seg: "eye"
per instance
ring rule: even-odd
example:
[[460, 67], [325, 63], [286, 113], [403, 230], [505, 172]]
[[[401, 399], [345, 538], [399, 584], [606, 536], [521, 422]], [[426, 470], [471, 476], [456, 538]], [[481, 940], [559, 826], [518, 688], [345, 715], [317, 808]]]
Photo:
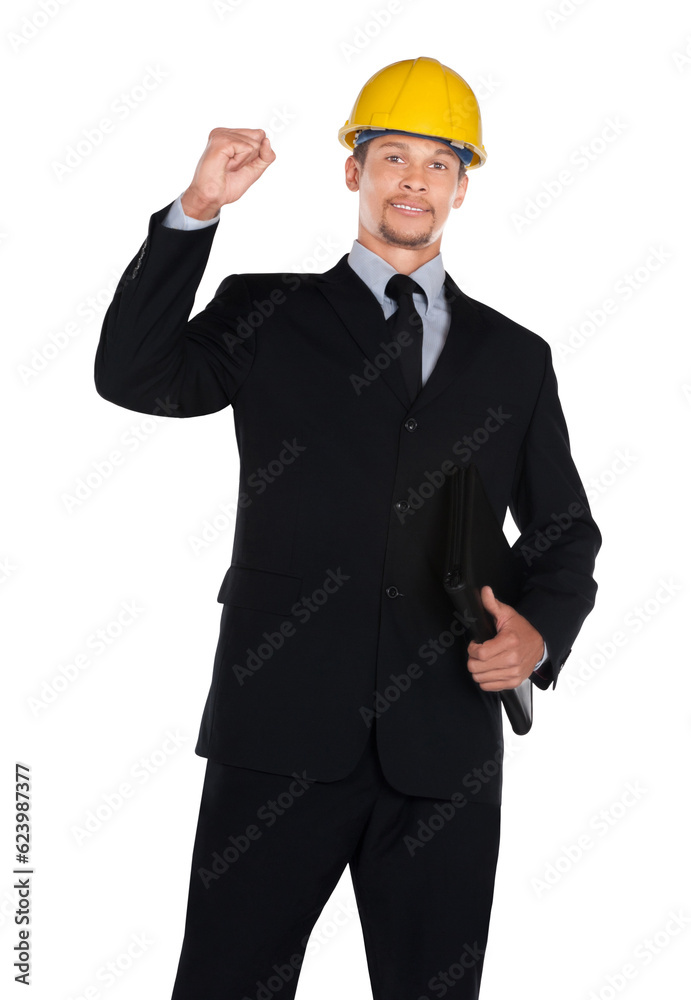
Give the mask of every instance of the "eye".
[[[444, 170], [448, 170], [448, 165], [442, 161], [436, 161], [432, 163], [432, 167], [440, 167]], [[385, 157], [385, 159], [390, 160], [397, 160], [402, 161], [402, 157], [398, 154], [390, 154]]]

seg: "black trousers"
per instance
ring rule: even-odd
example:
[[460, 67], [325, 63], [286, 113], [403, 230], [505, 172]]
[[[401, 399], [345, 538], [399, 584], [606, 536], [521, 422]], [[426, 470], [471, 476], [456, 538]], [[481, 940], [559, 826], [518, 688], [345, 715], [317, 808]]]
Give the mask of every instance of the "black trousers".
[[454, 1000], [478, 999], [489, 924], [500, 835], [500, 806], [466, 800], [441, 800], [403, 795], [388, 784], [379, 766], [373, 729], [363, 755], [349, 776], [334, 782], [317, 782], [207, 761], [194, 846], [184, 936], [171, 1000], [293, 1000], [310, 933], [345, 869], [349, 864], [361, 925], [374, 1000], [429, 1000], [446, 995]]

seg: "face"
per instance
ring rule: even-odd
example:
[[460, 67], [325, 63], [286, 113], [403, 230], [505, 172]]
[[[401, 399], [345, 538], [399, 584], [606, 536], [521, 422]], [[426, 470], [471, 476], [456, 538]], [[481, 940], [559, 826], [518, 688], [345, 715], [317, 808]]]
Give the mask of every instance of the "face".
[[362, 170], [351, 154], [346, 161], [346, 183], [350, 190], [360, 192], [359, 223], [372, 237], [390, 245], [410, 249], [429, 246], [440, 241], [443, 228], [452, 208], [459, 208], [463, 201], [468, 183], [467, 174], [458, 182], [459, 163], [457, 155], [447, 146], [434, 140], [400, 134], [388, 134], [369, 140], [366, 161]]

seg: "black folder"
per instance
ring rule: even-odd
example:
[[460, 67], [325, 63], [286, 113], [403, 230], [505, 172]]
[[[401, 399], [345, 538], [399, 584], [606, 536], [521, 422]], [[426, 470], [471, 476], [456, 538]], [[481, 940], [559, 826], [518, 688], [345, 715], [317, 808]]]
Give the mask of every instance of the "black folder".
[[[472, 640], [481, 643], [496, 636], [493, 617], [484, 608], [481, 598], [481, 586], [490, 585], [499, 601], [512, 605], [520, 594], [523, 580], [523, 567], [517, 556], [513, 553], [486, 495], [479, 472], [473, 463], [460, 467], [454, 465], [449, 477], [450, 493], [446, 562], [443, 584], [453, 606], [460, 614]], [[531, 729], [533, 714], [532, 680], [528, 678], [517, 687], [499, 692], [509, 721], [515, 734], [524, 735]]]

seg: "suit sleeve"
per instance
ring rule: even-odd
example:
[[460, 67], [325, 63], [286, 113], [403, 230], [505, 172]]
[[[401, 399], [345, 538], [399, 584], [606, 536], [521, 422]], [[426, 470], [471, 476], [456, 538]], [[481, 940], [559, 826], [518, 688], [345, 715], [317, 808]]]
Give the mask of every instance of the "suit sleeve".
[[541, 633], [550, 655], [531, 675], [533, 682], [543, 689], [554, 686], [586, 617], [593, 608], [597, 586], [593, 576], [596, 555], [601, 545], [601, 534], [592, 517], [583, 485], [571, 456], [568, 432], [560, 401], [549, 345], [545, 345], [545, 360], [543, 376], [533, 413], [522, 444], [512, 486], [510, 512], [521, 534], [511, 548], [521, 561], [525, 579], [521, 595], [513, 607]]
[[186, 418], [215, 412], [231, 404], [249, 373], [254, 356], [254, 329], [242, 318], [250, 311], [250, 296], [241, 275], [233, 274], [224, 279], [211, 302], [190, 320], [194, 299], [208, 259], [217, 225], [191, 230], [170, 229], [163, 224], [172, 203], [151, 216], [146, 240], [121, 277], [104, 318], [95, 359], [94, 376], [97, 393], [109, 401], [138, 412]]

